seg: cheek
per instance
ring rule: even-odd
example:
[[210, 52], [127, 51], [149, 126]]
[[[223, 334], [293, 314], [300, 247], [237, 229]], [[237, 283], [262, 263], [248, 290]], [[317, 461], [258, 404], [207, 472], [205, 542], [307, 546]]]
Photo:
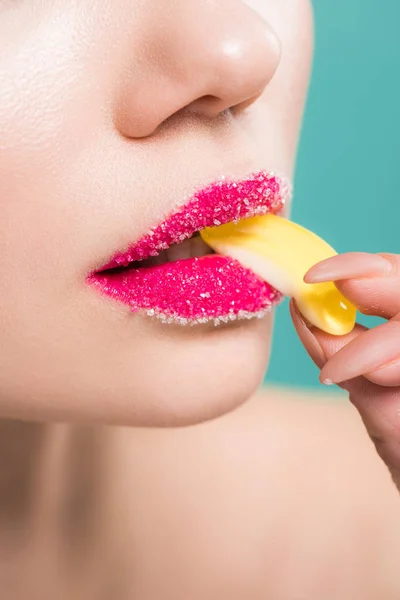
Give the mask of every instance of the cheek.
[[[16, 35], [11, 35], [12, 23], [7, 23], [7, 14], [0, 27], [0, 37], [5, 46], [1, 53], [0, 120], [1, 139], [0, 144], [0, 298], [1, 346], [5, 356], [1, 353], [0, 359], [2, 375], [7, 379], [16, 368], [14, 381], [18, 382], [18, 370], [33, 364], [43, 348], [50, 350], [60, 332], [60, 315], [71, 300], [71, 281], [68, 277], [68, 255], [73, 255], [73, 240], [70, 235], [75, 213], [73, 201], [65, 192], [65, 181], [72, 166], [78, 159], [89, 138], [87, 131], [99, 124], [99, 115], [94, 111], [85, 82], [87, 83], [85, 65], [80, 56], [82, 49], [71, 34], [72, 29], [66, 27], [66, 13], [50, 13], [48, 8], [29, 15], [24, 2], [16, 8]], [[42, 364], [49, 358], [44, 352]]]
[[[93, 133], [101, 129], [103, 103], [94, 98], [88, 59], [83, 58], [85, 42], [84, 36], [73, 35], [74, 28], [67, 25], [74, 15], [46, 7], [31, 13], [23, 5], [15, 9], [18, 21], [17, 36], [9, 35], [12, 23], [7, 23], [7, 14], [0, 28], [0, 34], [6, 42], [1, 56], [0, 121], [1, 141], [0, 164], [0, 208], [1, 212], [0, 237], [5, 250], [0, 257], [1, 280], [10, 279], [11, 270], [23, 270], [34, 279], [53, 259], [56, 264], [68, 246], [69, 222], [74, 216], [74, 199], [66, 196], [65, 181], [87, 144], [91, 143]], [[105, 68], [104, 80], [96, 82], [100, 99], [107, 72]], [[12, 290], [10, 285], [4, 290], [0, 284], [1, 292], [9, 295]]]
[[313, 49], [313, 16], [309, 0], [283, 0], [278, 2], [274, 2], [271, 8], [271, 19], [281, 40], [282, 52], [280, 64], [275, 77], [266, 91], [266, 100], [270, 108], [281, 122], [283, 130], [290, 139], [292, 154], [295, 154], [298, 140], [298, 134], [303, 113], [310, 75]]
[[313, 15], [309, 0], [254, 0], [253, 6], [271, 25], [281, 42], [281, 59], [275, 75], [259, 100], [252, 108], [254, 119], [252, 124], [250, 119], [248, 125], [253, 126], [252, 137], [256, 145], [259, 156], [271, 161], [277, 170], [293, 175], [301, 122], [303, 114], [311, 69], [313, 49]]

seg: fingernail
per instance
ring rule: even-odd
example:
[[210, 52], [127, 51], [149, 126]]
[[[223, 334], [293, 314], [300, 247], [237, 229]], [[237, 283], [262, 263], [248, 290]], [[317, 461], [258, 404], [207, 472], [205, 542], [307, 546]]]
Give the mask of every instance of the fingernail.
[[393, 270], [393, 264], [389, 259], [377, 254], [357, 253], [353, 253], [350, 255], [338, 255], [320, 262], [309, 270], [304, 277], [305, 283], [316, 283], [330, 281], [336, 281], [348, 279], [353, 279], [372, 278], [387, 275]]
[[292, 311], [296, 314], [296, 319], [294, 319], [294, 323], [296, 330], [308, 353], [317, 366], [321, 369], [327, 361], [327, 358], [321, 346], [313, 333], [313, 327], [307, 325], [295, 302], [293, 301], [290, 306]]

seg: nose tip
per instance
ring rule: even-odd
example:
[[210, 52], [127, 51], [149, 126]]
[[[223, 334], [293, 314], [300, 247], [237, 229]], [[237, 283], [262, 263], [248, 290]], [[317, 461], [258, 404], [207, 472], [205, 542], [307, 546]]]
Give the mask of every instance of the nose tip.
[[[217, 3], [203, 0], [189, 3], [185, 0], [158, 0], [161, 6], [165, 2], [165, 11], [160, 8], [159, 14], [163, 14], [162, 24], [150, 18], [144, 35], [141, 68], [135, 69], [135, 57], [131, 57], [131, 76], [128, 84], [124, 83], [124, 89], [119, 104], [119, 127], [122, 133], [129, 137], [145, 137], [150, 135], [168, 118], [184, 109], [191, 112], [213, 118], [228, 109], [247, 107], [259, 97], [272, 78], [279, 64], [281, 52], [280, 41], [271, 26], [241, 0], [223, 0]], [[147, 48], [154, 49], [145, 57], [148, 66], [147, 73], [143, 68], [143, 59]]]
[[239, 23], [236, 28], [232, 28], [228, 35], [213, 46], [204, 60], [203, 68], [199, 70], [203, 78], [203, 95], [199, 95], [190, 105], [190, 110], [211, 117], [216, 116], [224, 110], [233, 108], [238, 109], [246, 107], [253, 103], [263, 92], [273, 77], [280, 62], [281, 50], [280, 40], [270, 26], [259, 18], [252, 16], [248, 23]]

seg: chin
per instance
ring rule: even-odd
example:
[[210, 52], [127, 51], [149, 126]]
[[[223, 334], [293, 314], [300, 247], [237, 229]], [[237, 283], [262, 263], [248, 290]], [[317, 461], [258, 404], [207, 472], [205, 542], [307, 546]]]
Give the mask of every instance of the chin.
[[122, 385], [125, 376], [120, 372], [114, 386], [113, 404], [107, 406], [104, 414], [109, 423], [132, 426], [159, 427], [180, 427], [198, 424], [221, 416], [234, 410], [248, 400], [262, 383], [268, 364], [271, 342], [272, 314], [261, 318], [213, 328], [170, 328], [164, 325], [152, 326], [152, 330], [141, 336], [143, 341], [141, 355], [135, 357], [134, 371], [127, 366], [130, 376], [127, 385]]
[[[178, 427], [192, 425], [216, 418], [233, 410], [249, 399], [263, 380], [269, 357], [272, 323], [272, 312], [260, 319], [256, 318], [218, 326], [180, 326], [163, 324], [153, 319], [133, 315], [127, 319], [126, 312], [110, 311], [107, 303], [98, 310], [89, 311], [79, 323], [65, 327], [59, 337], [55, 336], [34, 353], [27, 343], [24, 363], [30, 367], [3, 377], [2, 417], [32, 421], [153, 427]], [[29, 394], [20, 395], [21, 390], [29, 389]]]

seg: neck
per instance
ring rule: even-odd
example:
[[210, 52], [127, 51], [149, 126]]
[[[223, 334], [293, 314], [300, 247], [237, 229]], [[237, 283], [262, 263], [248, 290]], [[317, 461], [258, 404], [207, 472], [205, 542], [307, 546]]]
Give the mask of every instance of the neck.
[[[98, 580], [105, 554], [104, 550], [111, 541], [107, 539], [109, 529], [106, 516], [108, 508], [111, 469], [108, 469], [111, 444], [112, 430], [105, 428], [76, 427], [62, 424], [51, 425], [4, 421], [0, 421], [0, 563], [5, 558], [4, 564], [18, 565], [11, 587], [14, 591], [7, 595], [11, 599], [23, 597], [29, 589], [32, 596], [44, 597], [42, 587], [44, 581], [49, 581], [49, 573], [58, 572], [53, 584], [60, 586], [60, 573], [64, 572], [69, 582], [79, 578], [79, 592], [73, 598], [81, 598], [81, 589], [90, 598], [89, 589], [83, 583], [82, 577], [89, 582], [88, 574], [94, 568], [98, 577], [92, 572], [91, 583]], [[61, 598], [59, 586], [58, 591], [50, 597]], [[17, 589], [20, 584], [25, 593], [20, 594]]]

